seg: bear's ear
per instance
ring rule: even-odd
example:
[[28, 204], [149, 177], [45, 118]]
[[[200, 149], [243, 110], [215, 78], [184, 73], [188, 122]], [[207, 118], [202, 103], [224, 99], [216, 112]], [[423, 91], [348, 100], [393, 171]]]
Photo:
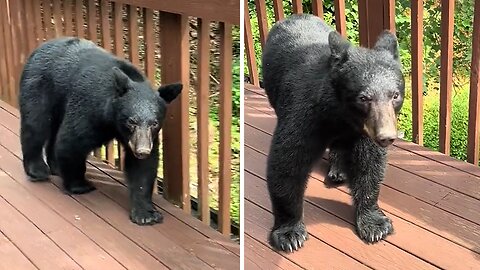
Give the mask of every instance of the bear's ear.
[[116, 89], [119, 96], [123, 96], [128, 90], [129, 89], [130, 83], [129, 84], [130, 79], [124, 72], [117, 67], [114, 67], [112, 68], [115, 80]]
[[329, 33], [328, 40], [329, 45], [331, 52], [332, 57], [336, 58], [334, 59], [339, 59], [343, 57], [347, 50], [351, 45], [349, 41], [342, 37], [338, 32], [334, 31], [333, 31]]
[[171, 84], [168, 84], [160, 86], [158, 90], [160, 97], [161, 97], [168, 103], [172, 102], [181, 92], [183, 87], [183, 84], [179, 83], [175, 83]]
[[397, 39], [395, 35], [389, 31], [388, 30], [384, 30], [379, 36], [376, 43], [374, 47], [375, 50], [380, 51], [386, 51], [390, 53], [394, 58], [394, 59], [398, 61], [399, 59], [399, 52]]

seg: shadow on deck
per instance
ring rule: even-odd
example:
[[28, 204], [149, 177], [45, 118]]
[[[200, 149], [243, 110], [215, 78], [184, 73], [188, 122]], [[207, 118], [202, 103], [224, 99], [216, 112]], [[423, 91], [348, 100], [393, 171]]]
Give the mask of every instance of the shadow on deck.
[[304, 211], [309, 238], [302, 250], [291, 254], [277, 253], [271, 250], [267, 242], [267, 235], [273, 223], [265, 178], [266, 174], [266, 157], [268, 153], [272, 133], [276, 124], [276, 116], [267, 101], [264, 90], [247, 84], [245, 91], [245, 209], [245, 269], [302, 269], [480, 269], [480, 168], [413, 144], [399, 140], [389, 151], [387, 175], [380, 192], [380, 206], [393, 221], [395, 233], [382, 242], [372, 245], [365, 244], [356, 236], [353, 225], [354, 212], [347, 187], [326, 188], [323, 182], [328, 166], [326, 159], [321, 161], [311, 175], [306, 192]]
[[61, 179], [54, 177], [51, 182], [33, 183], [26, 180], [21, 161], [22, 156], [19, 138], [19, 115], [17, 110], [0, 101], [0, 265], [0, 269], [158, 269], [239, 269], [239, 245], [167, 202], [160, 195], [154, 195], [154, 201], [164, 216], [164, 224], [141, 227], [130, 222], [128, 216], [128, 195], [122, 173], [99, 161], [91, 160], [87, 169], [87, 178], [94, 182], [97, 190], [86, 195], [70, 196], [63, 194], [60, 190]]

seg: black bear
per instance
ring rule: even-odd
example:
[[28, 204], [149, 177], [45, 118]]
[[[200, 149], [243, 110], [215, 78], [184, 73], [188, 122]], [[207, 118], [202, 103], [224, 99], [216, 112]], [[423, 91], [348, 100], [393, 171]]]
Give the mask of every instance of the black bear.
[[301, 247], [308, 236], [303, 219], [303, 200], [308, 176], [314, 163], [329, 147], [332, 166], [327, 178], [331, 181], [345, 181], [349, 185], [355, 208], [356, 231], [361, 239], [368, 243], [376, 242], [393, 232], [391, 221], [381, 210], [378, 205], [379, 186], [384, 177], [386, 164], [386, 148], [397, 137], [396, 118], [403, 104], [405, 84], [399, 59], [398, 44], [395, 35], [387, 31], [381, 33], [374, 47], [370, 49], [354, 46], [317, 17], [310, 15], [295, 15], [274, 25], [269, 34], [264, 49], [262, 65], [265, 90], [278, 119], [273, 136], [267, 164], [267, 180], [274, 216], [274, 224], [268, 239], [274, 248], [290, 252]]
[[[159, 155], [158, 151], [159, 143], [158, 134], [166, 114], [166, 105], [176, 98], [182, 90], [182, 84], [171, 84], [162, 86], [155, 92], [145, 76], [130, 63], [107, 52], [90, 41], [71, 37], [65, 37], [48, 41], [35, 50], [28, 59], [21, 76], [19, 100], [21, 119], [21, 140], [24, 168], [31, 181], [47, 180], [50, 174], [62, 176], [64, 191], [73, 194], [87, 193], [95, 189], [85, 178], [86, 159], [90, 152], [115, 138], [125, 147], [125, 171], [128, 181], [131, 204], [130, 219], [139, 225], [159, 223], [163, 220], [162, 215], [154, 208], [151, 197], [157, 171]], [[46, 164], [43, 157], [44, 148], [46, 153]]]

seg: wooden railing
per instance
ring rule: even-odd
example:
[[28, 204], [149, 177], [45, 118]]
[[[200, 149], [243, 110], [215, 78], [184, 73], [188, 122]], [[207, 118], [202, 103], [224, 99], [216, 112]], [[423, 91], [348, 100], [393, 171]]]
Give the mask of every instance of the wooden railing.
[[[443, 153], [450, 155], [451, 114], [452, 108], [452, 92], [453, 34], [454, 24], [453, 20], [454, 0], [441, 0], [441, 50], [440, 93], [439, 150]], [[422, 80], [424, 71], [422, 67], [423, 61], [423, 1], [411, 1], [411, 50], [412, 68], [411, 73], [412, 105], [412, 134], [413, 142], [423, 146], [423, 97]], [[480, 84], [480, 0], [475, 0], [474, 15], [474, 24], [472, 49], [469, 104], [467, 162], [479, 165], [480, 149], [480, 98], [479, 94]], [[395, 0], [377, 0], [373, 1], [359, 0], [358, 5], [359, 36], [360, 46], [372, 47], [378, 35], [384, 28], [395, 32]], [[261, 46], [263, 47], [269, 28], [266, 11], [266, 3], [274, 6], [275, 21], [285, 18], [283, 0], [254, 0], [254, 7], [248, 5], [250, 1], [246, 0], [244, 21], [245, 29], [245, 50], [250, 83], [259, 86], [260, 82], [258, 65], [254, 49], [254, 41], [250, 19], [250, 14], [256, 14], [258, 21], [259, 33]], [[345, 37], [346, 33], [345, 0], [334, 0], [334, 8], [336, 29]], [[311, 0], [312, 5], [310, 9], [314, 15], [323, 17], [323, 0]], [[291, 0], [292, 13], [303, 13], [302, 0]], [[473, 18], [464, 18], [468, 21]]]
[[[197, 152], [198, 174], [198, 206], [199, 218], [206, 223], [210, 223], [209, 193], [209, 132], [208, 127], [210, 76], [210, 35], [211, 23], [218, 23], [220, 46], [219, 65], [219, 122], [220, 128], [218, 187], [219, 192], [218, 226], [222, 233], [229, 234], [231, 229], [230, 214], [231, 158], [232, 72], [232, 24], [239, 25], [240, 6], [238, 0], [212, 0], [196, 1], [186, 0], [164, 1], [131, 0], [0, 0], [0, 94], [2, 99], [16, 107], [17, 101], [19, 78], [23, 65], [30, 53], [43, 41], [63, 35], [88, 38], [117, 55], [128, 59], [135, 65], [144, 70], [153, 85], [182, 81], [184, 88], [181, 97], [170, 105], [162, 133], [163, 145], [163, 193], [166, 198], [182, 207], [185, 212], [191, 213], [190, 180], [190, 166], [189, 162], [191, 141], [198, 146]], [[190, 87], [190, 76], [193, 71], [190, 56], [190, 23], [194, 16], [197, 22], [198, 52], [196, 67], [197, 80]], [[115, 147], [116, 143], [112, 142], [103, 149], [96, 150], [94, 155], [121, 168], [123, 163], [122, 150]], [[189, 127], [190, 96], [192, 92], [196, 96], [197, 136], [190, 136]]]

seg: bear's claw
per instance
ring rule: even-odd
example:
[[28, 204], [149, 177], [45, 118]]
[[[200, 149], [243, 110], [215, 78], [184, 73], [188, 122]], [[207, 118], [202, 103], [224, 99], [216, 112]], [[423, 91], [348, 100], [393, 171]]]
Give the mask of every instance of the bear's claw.
[[270, 235], [270, 243], [275, 249], [287, 252], [292, 252], [297, 250], [303, 247], [304, 242], [308, 239], [308, 234], [305, 227], [304, 223], [301, 221], [294, 225], [289, 225], [280, 227], [272, 231]]
[[375, 210], [371, 211], [368, 211], [362, 214], [357, 217], [356, 228], [358, 234], [361, 239], [369, 244], [374, 243], [386, 238], [386, 236], [393, 233], [393, 228], [391, 220], [386, 216], [379, 210]]
[[139, 225], [152, 225], [158, 223], [162, 223], [163, 221], [163, 215], [158, 211], [154, 209], [153, 210], [133, 209], [131, 211], [130, 217], [131, 221]]

